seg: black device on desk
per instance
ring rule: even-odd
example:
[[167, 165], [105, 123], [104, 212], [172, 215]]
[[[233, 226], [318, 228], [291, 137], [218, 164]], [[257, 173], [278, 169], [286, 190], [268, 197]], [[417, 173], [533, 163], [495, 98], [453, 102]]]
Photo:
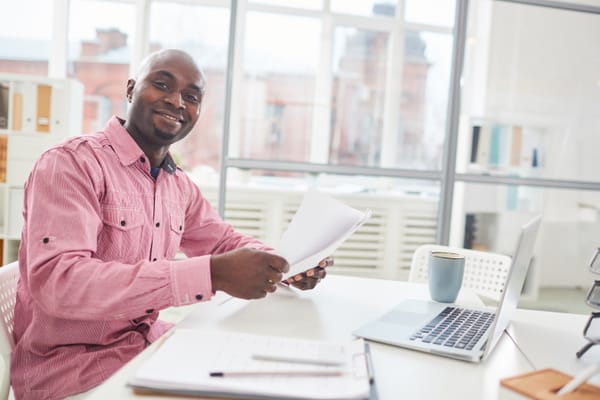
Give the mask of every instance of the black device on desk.
[[600, 310], [600, 280], [596, 280], [593, 284], [588, 293], [586, 297], [586, 304], [594, 308], [599, 308]]
[[[600, 324], [600, 312], [592, 312], [583, 330], [583, 336], [588, 342], [578, 351], [576, 353], [577, 358], [581, 358], [590, 348], [597, 344], [600, 344], [600, 329], [598, 328]], [[595, 280], [587, 294], [585, 301], [587, 305], [595, 309], [600, 309], [600, 280]], [[597, 247], [589, 263], [588, 268], [591, 273], [600, 275], [600, 247]]]

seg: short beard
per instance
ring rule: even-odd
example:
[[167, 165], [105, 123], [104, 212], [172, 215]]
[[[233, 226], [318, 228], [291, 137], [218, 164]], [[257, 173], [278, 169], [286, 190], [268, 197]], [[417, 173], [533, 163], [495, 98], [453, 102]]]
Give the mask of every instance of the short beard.
[[163, 140], [168, 141], [170, 144], [175, 142], [177, 140], [175, 140], [177, 135], [163, 131], [155, 127], [155, 131], [157, 135], [157, 136]]

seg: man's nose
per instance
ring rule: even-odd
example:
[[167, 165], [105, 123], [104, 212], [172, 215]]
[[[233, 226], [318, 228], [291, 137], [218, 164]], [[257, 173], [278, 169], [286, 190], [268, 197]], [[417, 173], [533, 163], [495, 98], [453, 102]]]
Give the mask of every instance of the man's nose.
[[172, 92], [167, 95], [165, 100], [170, 104], [178, 108], [182, 108], [184, 107], [184, 103], [182, 95], [178, 92]]

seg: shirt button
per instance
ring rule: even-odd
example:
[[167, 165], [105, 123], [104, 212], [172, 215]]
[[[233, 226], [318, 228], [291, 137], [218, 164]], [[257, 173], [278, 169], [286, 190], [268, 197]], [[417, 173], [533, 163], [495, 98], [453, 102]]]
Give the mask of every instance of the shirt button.
[[140, 157], [140, 161], [141, 163], [145, 163], [146, 159], [145, 161], [145, 157], [141, 156], [143, 157]]
[[153, 258], [152, 262], [153, 260], [153, 262], [157, 261], [157, 258]]
[[42, 241], [43, 241], [44, 244], [47, 244], [49, 242], [49, 238], [48, 237], [44, 237]]
[[155, 224], [157, 228], [160, 227], [160, 222], [158, 222]]
[[180, 232], [182, 230], [182, 226], [180, 224], [179, 228]]
[[154, 311], [154, 309], [147, 309], [146, 312], [148, 314], [152, 314]]
[[121, 226], [125, 226], [126, 225], [126, 221], [125, 220], [121, 220], [120, 223]]
[[203, 296], [203, 295], [199, 293], [200, 294], [198, 294], [194, 297], [198, 300], [202, 300]]

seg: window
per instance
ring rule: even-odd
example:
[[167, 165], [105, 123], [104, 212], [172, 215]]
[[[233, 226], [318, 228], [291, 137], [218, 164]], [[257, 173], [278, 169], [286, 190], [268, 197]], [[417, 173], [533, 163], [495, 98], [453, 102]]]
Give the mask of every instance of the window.
[[[319, 19], [259, 12], [249, 12], [246, 19], [241, 66], [242, 79], [236, 93], [240, 96], [239, 135], [232, 131], [233, 141], [230, 149], [231, 155], [243, 158], [302, 161], [307, 161], [310, 156], [310, 150], [316, 79], [319, 51], [320, 28]], [[281, 109], [285, 109], [277, 124], [283, 130], [279, 136], [282, 140], [267, 147], [263, 145], [271, 140], [264, 136], [271, 135], [272, 117], [267, 117], [271, 112], [264, 110], [276, 103]]]
[[405, 0], [404, 18], [407, 22], [451, 27], [454, 23], [455, 11], [455, 0]]
[[397, 139], [396, 151], [388, 157], [387, 164], [402, 168], [410, 168], [430, 170], [438, 170], [442, 168], [442, 158], [447, 118], [448, 96], [453, 38], [451, 34], [432, 32], [406, 30], [404, 41], [404, 62], [402, 68], [401, 98], [398, 115], [400, 120], [397, 130]]
[[199, 120], [191, 133], [183, 140], [175, 145], [172, 150], [179, 164], [188, 171], [196, 169], [201, 170], [213, 177], [219, 168], [223, 132], [226, 72], [229, 28], [229, 9], [224, 7], [215, 7], [166, 1], [152, 1], [149, 31], [151, 51], [166, 48], [175, 48], [184, 50], [192, 55], [205, 74], [207, 81], [207, 88], [203, 101]]
[[380, 16], [393, 17], [395, 14], [397, 1], [393, 0], [331, 0], [332, 11], [342, 13], [352, 14], [364, 16], [373, 16], [375, 15]]
[[[52, 19], [47, 16], [52, 15], [52, 2], [41, 2], [37, 0], [25, 0], [16, 2], [6, 2], [2, 8], [2, 22], [0, 26], [0, 70], [4, 73], [15, 73], [47, 76], [48, 72], [48, 64], [50, 49], [50, 42], [52, 34]], [[35, 10], [34, 14], [30, 10]]]
[[250, 3], [264, 4], [282, 6], [296, 8], [317, 10], [322, 8], [322, 0], [249, 0]]
[[[331, 11], [307, 13], [281, 7], [269, 9], [266, 5], [256, 12], [250, 5], [243, 21], [244, 34], [240, 37], [243, 55], [239, 74], [243, 76], [233, 88], [241, 97], [233, 108], [235, 125], [232, 129], [230, 156], [234, 158], [265, 160], [280, 160], [356, 166], [410, 168], [433, 170], [441, 168], [447, 109], [452, 43], [452, 30], [444, 27], [414, 30], [407, 24], [399, 24], [392, 19], [396, 14], [396, 2], [377, 1], [367, 2], [333, 1]], [[262, 146], [272, 127], [272, 121], [264, 119], [266, 104], [284, 103], [286, 111], [274, 129], [284, 129], [284, 139], [278, 143], [278, 149]]]
[[267, 127], [267, 136], [266, 145], [275, 147], [280, 145], [283, 140], [283, 121], [285, 110], [285, 105], [278, 103], [269, 103], [266, 107], [266, 118], [268, 122]]
[[70, 0], [69, 31], [68, 76], [76, 79], [83, 83], [85, 87], [83, 128], [83, 132], [90, 133], [102, 128], [111, 115], [126, 116], [126, 83], [129, 76], [130, 60], [132, 52], [131, 46], [135, 39], [134, 35], [135, 9], [134, 4], [122, 2], [94, 0]]
[[386, 71], [389, 40], [389, 34], [385, 32], [363, 30], [347, 27], [336, 27], [334, 34], [334, 77], [332, 99], [332, 125], [330, 155], [329, 161], [333, 163], [356, 165], [380, 165], [381, 145], [383, 126], [383, 114], [387, 75]]

